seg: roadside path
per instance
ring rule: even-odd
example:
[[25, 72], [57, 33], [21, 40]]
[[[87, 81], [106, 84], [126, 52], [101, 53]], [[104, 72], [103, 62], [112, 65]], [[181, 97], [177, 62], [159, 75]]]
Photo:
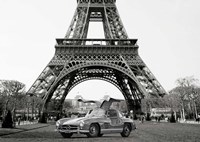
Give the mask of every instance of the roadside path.
[[53, 124], [49, 123], [45, 124], [37, 123], [27, 123], [23, 125], [18, 125], [14, 128], [0, 128], [0, 137], [3, 136], [9, 135], [17, 133], [19, 133], [27, 131], [41, 128], [50, 126], [51, 125]]

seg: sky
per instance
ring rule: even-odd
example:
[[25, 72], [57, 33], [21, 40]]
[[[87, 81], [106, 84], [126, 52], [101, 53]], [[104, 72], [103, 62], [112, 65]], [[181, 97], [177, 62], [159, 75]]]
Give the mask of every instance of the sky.
[[[140, 56], [157, 79], [167, 92], [177, 86], [176, 85], [175, 81], [179, 78], [190, 76], [200, 79], [200, 42], [199, 44], [200, 38], [200, 0], [117, 0], [116, 4], [124, 26], [128, 34], [129, 38], [134, 38], [138, 39], [139, 51]], [[64, 37], [72, 19], [77, 5], [76, 0], [0, 0], [0, 80], [17, 80], [25, 84], [26, 84], [27, 91], [55, 54], [55, 39]], [[111, 84], [104, 81], [97, 81], [91, 80], [80, 84], [71, 90], [68, 97], [76, 95], [82, 95], [88, 98], [97, 98], [106, 95], [116, 96], [120, 98], [123, 97], [118, 89]], [[98, 25], [93, 25], [90, 32], [90, 37], [101, 36], [96, 33], [102, 33], [99, 31]], [[92, 32], [96, 30], [98, 32]]]

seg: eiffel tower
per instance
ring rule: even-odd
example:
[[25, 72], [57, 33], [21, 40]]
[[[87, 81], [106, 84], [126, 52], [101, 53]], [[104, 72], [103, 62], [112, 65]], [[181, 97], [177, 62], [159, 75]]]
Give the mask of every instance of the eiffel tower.
[[[60, 38], [56, 39], [55, 54], [51, 60], [36, 80], [28, 91], [28, 94], [42, 98], [44, 103], [43, 110], [43, 114], [47, 113], [48, 103], [52, 100], [55, 104], [55, 108], [61, 111], [65, 98], [72, 88], [81, 82], [93, 79], [100, 79], [111, 83], [117, 87], [122, 93], [126, 101], [128, 110], [139, 111], [141, 106], [141, 99], [151, 96], [156, 97], [161, 97], [166, 94], [166, 92], [146, 65], [138, 54], [138, 50], [137, 39], [129, 39], [118, 12], [116, 5], [116, 0], [77, 0], [77, 7], [69, 28], [64, 38]], [[88, 39], [87, 36], [90, 22], [102, 22], [103, 26], [105, 39]]]

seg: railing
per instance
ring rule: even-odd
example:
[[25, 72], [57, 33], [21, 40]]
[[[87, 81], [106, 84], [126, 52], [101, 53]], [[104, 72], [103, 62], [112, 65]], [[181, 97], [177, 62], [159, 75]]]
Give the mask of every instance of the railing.
[[60, 39], [56, 39], [57, 43], [57, 46], [62, 46], [79, 45], [84, 45], [89, 46], [87, 45], [106, 46], [124, 46], [122, 45], [129, 46], [136, 46], [137, 44], [137, 39], [72, 39], [58, 38]]
[[117, 1], [115, 0], [77, 0], [78, 3], [115, 3]]

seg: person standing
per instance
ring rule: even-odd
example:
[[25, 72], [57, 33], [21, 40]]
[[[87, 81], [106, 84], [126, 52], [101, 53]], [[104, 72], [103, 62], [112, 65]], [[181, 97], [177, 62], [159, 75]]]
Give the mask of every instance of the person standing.
[[18, 125], [20, 125], [21, 118], [19, 116], [18, 119]]
[[200, 114], [198, 114], [197, 119], [198, 124], [200, 121]]

